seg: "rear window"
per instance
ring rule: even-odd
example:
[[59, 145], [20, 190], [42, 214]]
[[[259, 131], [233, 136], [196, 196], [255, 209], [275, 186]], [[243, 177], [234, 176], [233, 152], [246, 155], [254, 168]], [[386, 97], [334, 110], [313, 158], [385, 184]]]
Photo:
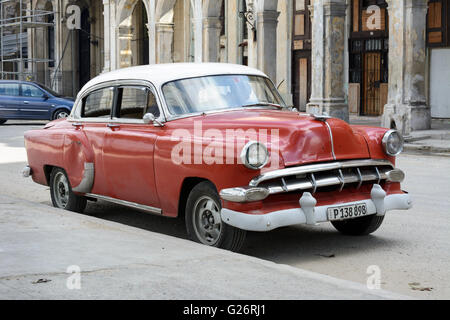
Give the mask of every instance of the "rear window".
[[0, 85], [0, 95], [5, 96], [19, 96], [19, 84], [11, 83], [3, 83], [1, 84]]
[[111, 118], [111, 112], [113, 104], [114, 92], [114, 88], [108, 88], [97, 90], [91, 93], [86, 97], [84, 101], [84, 105], [82, 115], [83, 118], [91, 118], [95, 117], [102, 118]]

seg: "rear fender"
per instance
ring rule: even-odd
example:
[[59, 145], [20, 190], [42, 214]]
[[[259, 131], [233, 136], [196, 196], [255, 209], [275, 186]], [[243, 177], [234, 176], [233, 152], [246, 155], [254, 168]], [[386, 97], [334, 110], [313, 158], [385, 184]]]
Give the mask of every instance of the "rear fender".
[[74, 192], [83, 193], [89, 193], [92, 189], [94, 181], [94, 174], [95, 170], [94, 165], [94, 153], [84, 132], [80, 130], [74, 130], [74, 131], [66, 134], [64, 141], [64, 151], [63, 160], [65, 169]]

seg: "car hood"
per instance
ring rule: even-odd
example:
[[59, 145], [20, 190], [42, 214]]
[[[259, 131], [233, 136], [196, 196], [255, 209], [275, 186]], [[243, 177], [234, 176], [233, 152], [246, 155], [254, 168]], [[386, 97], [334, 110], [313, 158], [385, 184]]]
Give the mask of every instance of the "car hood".
[[[252, 129], [259, 133], [266, 132], [269, 136], [267, 141], [271, 141], [273, 132], [278, 139], [278, 147], [285, 166], [292, 166], [316, 162], [370, 158], [367, 142], [363, 136], [353, 131], [350, 125], [339, 119], [328, 119], [329, 128], [325, 122], [316, 120], [308, 114], [287, 111], [260, 109], [245, 109], [247, 110], [228, 111], [181, 119], [190, 122], [201, 121], [203, 131], [210, 129], [218, 129], [224, 132], [231, 129], [248, 131]], [[273, 144], [269, 143], [269, 148]]]

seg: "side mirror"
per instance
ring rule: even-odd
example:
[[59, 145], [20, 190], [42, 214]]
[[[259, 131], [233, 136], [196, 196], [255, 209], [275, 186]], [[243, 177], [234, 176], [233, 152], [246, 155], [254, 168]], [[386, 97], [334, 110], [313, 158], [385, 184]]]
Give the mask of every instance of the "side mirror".
[[143, 116], [143, 120], [145, 124], [154, 123], [156, 119], [154, 115], [151, 113], [147, 113]]
[[50, 97], [46, 94], [44, 93], [42, 97], [43, 97], [44, 100], [48, 100]]
[[145, 124], [147, 124], [154, 123], [152, 124], [156, 127], [160, 127], [164, 126], [164, 124], [157, 120], [155, 116], [151, 113], [147, 113], [143, 116], [143, 120]]

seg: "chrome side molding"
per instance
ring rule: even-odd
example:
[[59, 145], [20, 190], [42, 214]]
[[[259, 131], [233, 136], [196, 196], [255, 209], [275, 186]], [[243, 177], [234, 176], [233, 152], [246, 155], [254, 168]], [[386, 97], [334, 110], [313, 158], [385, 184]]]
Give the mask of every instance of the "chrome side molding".
[[118, 199], [106, 196], [94, 194], [86, 193], [85, 196], [87, 197], [94, 198], [96, 199], [114, 203], [128, 207], [139, 210], [154, 214], [162, 215], [162, 209], [144, 205], [136, 203]]

